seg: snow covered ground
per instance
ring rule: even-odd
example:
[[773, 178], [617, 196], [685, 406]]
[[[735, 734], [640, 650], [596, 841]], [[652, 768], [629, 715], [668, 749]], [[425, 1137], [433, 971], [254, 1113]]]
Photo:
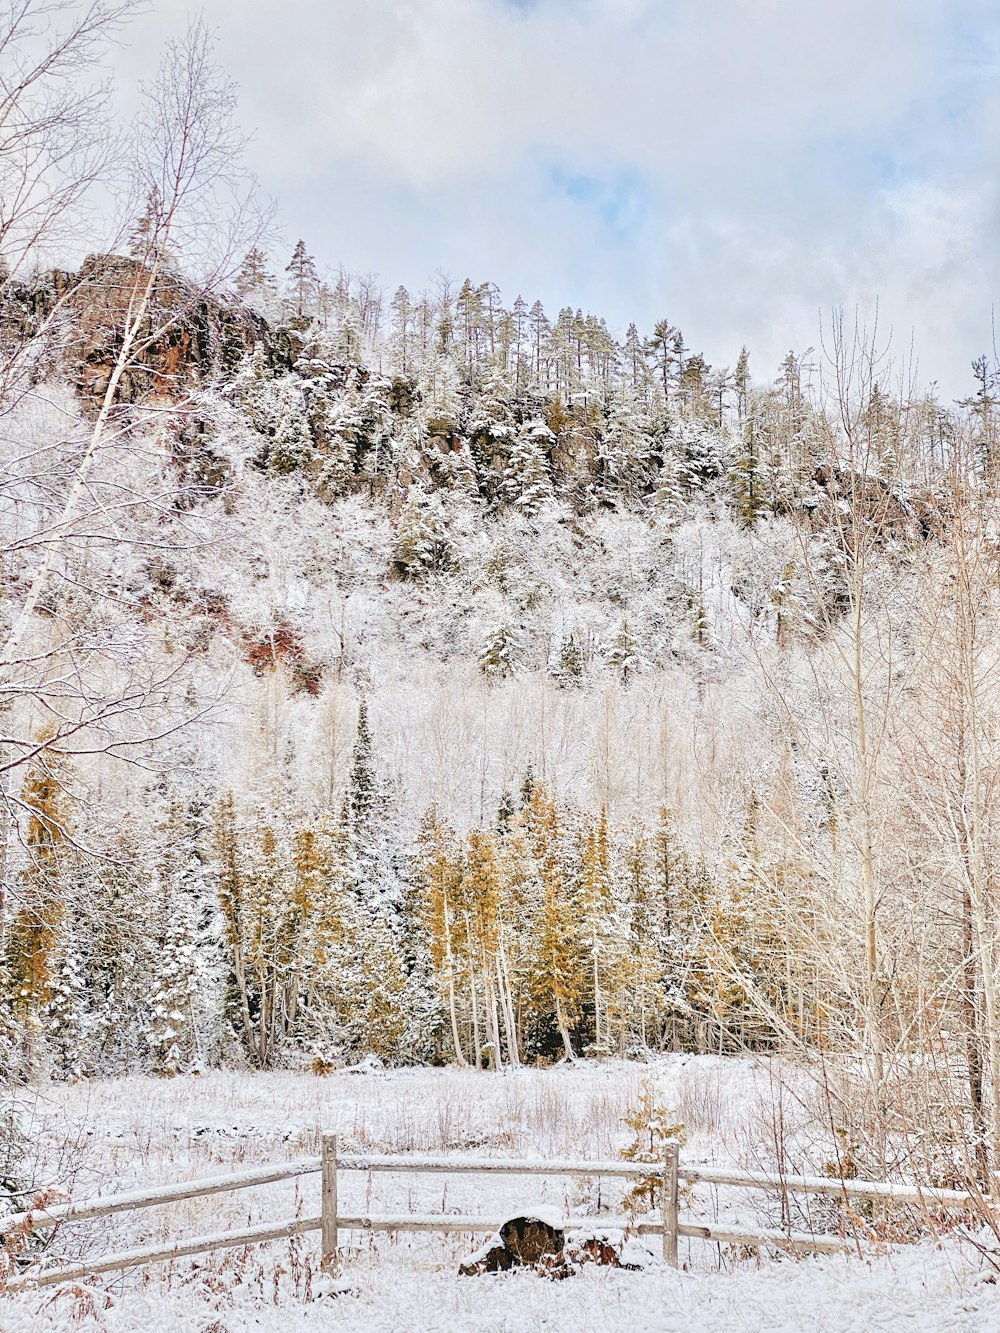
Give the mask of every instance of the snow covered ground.
[[[314, 1271], [319, 1238], [312, 1233], [298, 1241], [229, 1251], [0, 1300], [0, 1330], [103, 1328], [230, 1333], [245, 1329], [417, 1330], [515, 1333], [565, 1329], [643, 1333], [647, 1330], [982, 1330], [1000, 1327], [1000, 1288], [983, 1281], [975, 1252], [949, 1239], [941, 1248], [929, 1241], [872, 1257], [748, 1257], [699, 1241], [681, 1242], [682, 1272], [668, 1270], [655, 1258], [642, 1273], [590, 1268], [568, 1281], [549, 1282], [529, 1272], [459, 1279], [456, 1266], [480, 1243], [470, 1236], [348, 1235], [341, 1294], [323, 1293], [330, 1283]], [[606, 1158], [617, 1155], [631, 1135], [622, 1120], [640, 1101], [643, 1078], [653, 1077], [657, 1102], [686, 1127], [685, 1161], [762, 1167], [775, 1158], [775, 1123], [795, 1146], [794, 1167], [818, 1170], [824, 1145], [812, 1123], [808, 1095], [781, 1099], [766, 1063], [675, 1055], [648, 1066], [620, 1063], [479, 1075], [463, 1070], [408, 1070], [328, 1075], [214, 1073], [162, 1081], [135, 1079], [48, 1087], [30, 1110], [40, 1179], [69, 1186], [76, 1197], [201, 1176], [316, 1152], [320, 1133], [337, 1132], [344, 1151], [463, 1153], [499, 1156]], [[571, 1215], [618, 1210], [617, 1186], [569, 1179], [342, 1174], [341, 1211], [494, 1213], [501, 1218], [541, 1204]], [[52, 1248], [65, 1259], [318, 1211], [318, 1177], [63, 1227]], [[764, 1195], [701, 1189], [684, 1204], [687, 1215], [767, 1226], [778, 1224], [777, 1203]]]

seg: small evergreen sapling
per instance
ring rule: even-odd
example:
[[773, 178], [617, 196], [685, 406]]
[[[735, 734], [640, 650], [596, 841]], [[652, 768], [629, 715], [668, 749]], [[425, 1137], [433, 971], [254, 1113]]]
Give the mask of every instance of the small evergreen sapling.
[[630, 1162], [656, 1165], [659, 1173], [638, 1179], [625, 1196], [624, 1202], [633, 1216], [656, 1208], [662, 1183], [663, 1165], [667, 1146], [674, 1141], [682, 1148], [686, 1142], [684, 1125], [673, 1120], [672, 1113], [668, 1108], [657, 1103], [653, 1078], [645, 1078], [642, 1083], [640, 1102], [624, 1119], [625, 1125], [634, 1132], [632, 1140], [621, 1153], [623, 1159]]

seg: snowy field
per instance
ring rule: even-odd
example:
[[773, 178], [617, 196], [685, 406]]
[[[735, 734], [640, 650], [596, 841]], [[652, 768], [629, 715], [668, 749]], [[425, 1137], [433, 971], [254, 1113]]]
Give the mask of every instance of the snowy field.
[[[413, 1330], [536, 1333], [541, 1330], [687, 1330], [983, 1330], [1000, 1327], [1000, 1288], [985, 1281], [975, 1251], [950, 1241], [897, 1248], [874, 1257], [750, 1257], [698, 1241], [681, 1241], [682, 1271], [669, 1270], [654, 1253], [642, 1273], [588, 1267], [569, 1281], [549, 1282], [530, 1272], [460, 1279], [456, 1267], [480, 1242], [473, 1237], [341, 1235], [348, 1247], [339, 1295], [315, 1271], [319, 1237], [314, 1232], [300, 1240], [178, 1261], [95, 1282], [16, 1295], [0, 1301], [0, 1329], [93, 1328], [231, 1333], [245, 1329]], [[130, 1079], [49, 1087], [30, 1110], [40, 1178], [70, 1186], [75, 1197], [191, 1178], [317, 1152], [320, 1133], [337, 1132], [344, 1151], [470, 1153], [503, 1156], [606, 1158], [618, 1155], [631, 1136], [623, 1120], [641, 1100], [643, 1078], [653, 1077], [657, 1102], [686, 1127], [682, 1161], [763, 1168], [775, 1159], [777, 1133], [794, 1154], [789, 1164], [809, 1172], [822, 1168], [823, 1147], [806, 1086], [794, 1098], [779, 1094], [767, 1065], [720, 1058], [675, 1056], [648, 1066], [620, 1063], [479, 1075], [461, 1070], [342, 1071], [329, 1076], [220, 1073], [167, 1080]], [[618, 1210], [617, 1186], [569, 1179], [341, 1174], [341, 1212], [459, 1212], [507, 1216], [542, 1204], [571, 1216]], [[318, 1211], [318, 1176], [64, 1227], [53, 1249], [64, 1259]], [[780, 1223], [777, 1201], [767, 1195], [702, 1189], [682, 1204], [686, 1216], [771, 1227]]]

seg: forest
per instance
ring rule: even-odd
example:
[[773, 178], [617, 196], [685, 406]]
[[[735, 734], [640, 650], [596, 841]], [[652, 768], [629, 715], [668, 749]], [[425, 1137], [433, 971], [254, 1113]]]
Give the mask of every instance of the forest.
[[[164, 62], [132, 178], [134, 205], [118, 236], [70, 267], [36, 263], [37, 233], [75, 200], [32, 178], [32, 153], [6, 161], [27, 183], [0, 225], [0, 550], [2, 850], [0, 1064], [23, 1082], [230, 1067], [331, 1070], [373, 1054], [386, 1064], [452, 1063], [486, 1069], [668, 1051], [781, 1052], [821, 1072], [852, 1162], [869, 1177], [906, 1170], [945, 1183], [984, 1175], [1000, 1140], [997, 834], [998, 391], [994, 357], [975, 361], [964, 400], [946, 403], [898, 357], [879, 327], [833, 311], [810, 347], [763, 368], [745, 347], [733, 368], [712, 365], [668, 319], [616, 333], [599, 315], [504, 295], [493, 282], [436, 275], [418, 294], [273, 242], [230, 166], [239, 142], [205, 33], [197, 29]], [[29, 148], [55, 131], [26, 113], [18, 128]], [[221, 241], [219, 193], [231, 200]]]

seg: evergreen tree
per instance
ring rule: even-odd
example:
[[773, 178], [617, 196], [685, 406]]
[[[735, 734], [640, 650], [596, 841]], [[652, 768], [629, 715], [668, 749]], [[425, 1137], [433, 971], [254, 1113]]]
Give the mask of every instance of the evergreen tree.
[[268, 271], [266, 253], [258, 246], [254, 246], [248, 251], [234, 280], [234, 288], [237, 295], [242, 299], [273, 292], [274, 288], [274, 275]]
[[185, 1063], [191, 1060], [195, 1050], [193, 1006], [200, 982], [194, 935], [183, 902], [170, 899], [162, 942], [157, 951], [155, 979], [150, 1001], [150, 1013], [145, 1037], [152, 1054], [154, 1071], [167, 1076], [177, 1074]]
[[86, 1030], [87, 1026], [84, 961], [71, 932], [64, 928], [54, 951], [50, 969], [49, 998], [43, 1012], [42, 1025], [54, 1072], [64, 1078], [79, 1077], [84, 1071]]
[[451, 570], [456, 567], [454, 548], [449, 535], [442, 505], [437, 495], [428, 495], [416, 487], [411, 487], [400, 515], [393, 548], [393, 568], [398, 577], [414, 579]]
[[480, 670], [489, 678], [495, 680], [505, 679], [518, 674], [525, 665], [526, 651], [526, 637], [521, 627], [504, 622], [489, 631], [484, 638], [479, 653]]
[[276, 476], [284, 476], [305, 470], [312, 464], [317, 455], [310, 432], [307, 411], [301, 394], [294, 385], [283, 390], [279, 399], [273, 437], [267, 451], [267, 471]]
[[320, 286], [314, 258], [306, 250], [304, 241], [300, 239], [297, 243], [285, 271], [289, 276], [289, 292], [297, 319], [301, 321], [313, 313]]
[[509, 456], [503, 479], [502, 492], [505, 499], [528, 516], [534, 514], [544, 502], [551, 498], [552, 487], [549, 469], [548, 456], [555, 444], [555, 437], [547, 425], [539, 419], [533, 419], [523, 425], [511, 443]]
[[631, 683], [635, 676], [648, 669], [648, 662], [640, 651], [639, 641], [634, 634], [627, 618], [622, 618], [613, 634], [604, 647], [603, 658], [605, 665], [616, 673], [622, 685], [626, 686]]
[[351, 861], [349, 877], [356, 895], [368, 903], [381, 905], [389, 915], [399, 909], [400, 859], [390, 819], [390, 795], [387, 785], [378, 772], [372, 732], [370, 727], [367, 698], [362, 694], [359, 703], [357, 727], [347, 788], [342, 806], [341, 820]]
[[646, 492], [649, 482], [649, 442], [644, 423], [633, 403], [621, 398], [613, 404], [610, 410], [607, 425], [601, 437], [595, 458], [596, 478], [595, 483], [598, 494], [611, 502], [616, 498], [633, 501]]
[[586, 668], [586, 660], [577, 630], [561, 636], [558, 655], [549, 665], [550, 674], [564, 687], [578, 686], [582, 683]]

